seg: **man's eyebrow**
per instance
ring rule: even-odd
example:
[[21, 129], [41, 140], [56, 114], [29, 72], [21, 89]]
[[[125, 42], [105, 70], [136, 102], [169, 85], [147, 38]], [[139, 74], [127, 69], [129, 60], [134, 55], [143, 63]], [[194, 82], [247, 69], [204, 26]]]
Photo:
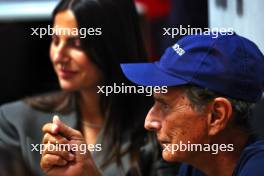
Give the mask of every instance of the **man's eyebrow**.
[[166, 100], [164, 98], [157, 96], [153, 96], [154, 100], [159, 102], [162, 103], [166, 103]]

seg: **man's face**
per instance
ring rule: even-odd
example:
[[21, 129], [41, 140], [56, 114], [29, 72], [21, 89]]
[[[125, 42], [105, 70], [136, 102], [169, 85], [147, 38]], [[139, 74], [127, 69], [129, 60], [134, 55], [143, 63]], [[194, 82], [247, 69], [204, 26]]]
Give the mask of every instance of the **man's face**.
[[[173, 144], [200, 144], [208, 143], [207, 113], [196, 112], [192, 107], [190, 102], [186, 96], [182, 88], [169, 88], [168, 93], [164, 94], [154, 94], [155, 103], [149, 111], [147, 116], [145, 120], [145, 128], [152, 131], [155, 131], [158, 140], [162, 146], [163, 150], [162, 155], [164, 160], [169, 161], [175, 161], [186, 162], [190, 158], [191, 158], [195, 155], [199, 154], [199, 152], [177, 151], [173, 151], [177, 148], [172, 149]], [[168, 145], [171, 148], [168, 151]]]

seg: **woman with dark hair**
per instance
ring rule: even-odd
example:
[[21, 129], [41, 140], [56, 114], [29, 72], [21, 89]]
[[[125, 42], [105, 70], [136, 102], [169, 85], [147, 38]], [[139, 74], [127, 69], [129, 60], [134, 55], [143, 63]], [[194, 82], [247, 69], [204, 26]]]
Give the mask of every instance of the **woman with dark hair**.
[[[81, 173], [85, 172], [93, 176], [96, 172], [106, 176], [115, 175], [150, 175], [163, 174], [162, 169], [157, 172], [155, 161], [156, 154], [152, 150], [156, 150], [148, 140], [148, 136], [143, 127], [144, 117], [148, 108], [149, 101], [146, 97], [133, 94], [98, 94], [98, 86], [129, 84], [122, 73], [118, 63], [139, 62], [134, 58], [142, 58], [146, 57], [137, 21], [137, 16], [132, 0], [116, 2], [109, 0], [62, 0], [53, 12], [54, 32], [50, 49], [50, 56], [62, 91], [33, 98], [2, 106], [0, 110], [0, 145], [6, 147], [11, 146], [21, 152], [25, 162], [33, 172], [39, 175], [43, 174], [39, 166], [40, 157], [39, 153], [43, 151], [42, 141], [46, 147], [54, 143], [68, 143], [72, 136], [63, 131], [63, 126], [69, 132], [75, 132], [79, 135], [77, 144], [101, 144], [102, 151], [90, 153], [82, 156], [83, 162], [92, 161], [93, 165], [82, 165], [83, 169], [71, 170], [75, 166], [74, 162], [69, 162], [68, 154], [72, 152], [55, 153], [44, 151], [41, 158], [41, 166], [46, 174], [59, 173], [65, 175], [77, 175], [77, 171]], [[54, 124], [49, 123], [54, 114], [60, 115], [61, 121], [55, 119], [57, 133], [53, 133]], [[67, 29], [69, 33], [65, 34], [58, 32], [63, 29]], [[81, 31], [86, 31], [88, 35], [84, 36]], [[41, 131], [42, 126], [44, 135], [41, 143], [41, 139], [43, 135]], [[72, 156], [79, 161], [78, 156]], [[78, 35], [74, 30], [79, 29]], [[67, 154], [66, 158], [61, 157]], [[57, 172], [56, 168], [61, 170]]]
[[[136, 27], [135, 14], [124, 16], [122, 10], [118, 5], [111, 1], [77, 0], [79, 1], [61, 1], [54, 11], [53, 17], [55, 30], [64, 28], [73, 29], [75, 28], [87, 30], [91, 29], [95, 30], [100, 29], [101, 35], [88, 35], [83, 38], [76, 36], [64, 36], [54, 35], [50, 50], [50, 55], [62, 89], [67, 90], [66, 97], [71, 96], [76, 99], [78, 106], [79, 119], [78, 129], [84, 133], [85, 140], [89, 145], [98, 142], [102, 143], [103, 149], [102, 153], [104, 160], [99, 163], [102, 168], [107, 165], [114, 159], [121, 165], [121, 148], [123, 143], [124, 133], [128, 139], [136, 141], [132, 143], [128, 152], [138, 153], [138, 144], [142, 143], [142, 138], [135, 137], [142, 134], [144, 110], [146, 105], [142, 105], [137, 108], [133, 105], [136, 103], [145, 103], [141, 97], [133, 95], [114, 94], [107, 97], [103, 94], [97, 94], [98, 89], [96, 85], [109, 85], [125, 83], [128, 84], [121, 72], [118, 64], [124, 60], [131, 61], [135, 58], [141, 58], [145, 57], [144, 48], [140, 41], [140, 34]], [[100, 136], [101, 141], [97, 138], [101, 130]], [[75, 72], [79, 72], [75, 76]]]

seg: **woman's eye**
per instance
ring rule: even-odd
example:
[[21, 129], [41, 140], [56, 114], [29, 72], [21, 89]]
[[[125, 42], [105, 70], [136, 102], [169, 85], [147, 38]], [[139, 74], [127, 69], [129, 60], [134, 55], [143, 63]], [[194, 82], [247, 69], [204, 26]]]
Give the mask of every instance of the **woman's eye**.
[[58, 44], [59, 46], [59, 38], [57, 36], [53, 35], [52, 38], [52, 43], [57, 46]]
[[80, 49], [81, 47], [81, 43], [79, 39], [72, 39], [68, 40], [68, 45], [72, 47]]

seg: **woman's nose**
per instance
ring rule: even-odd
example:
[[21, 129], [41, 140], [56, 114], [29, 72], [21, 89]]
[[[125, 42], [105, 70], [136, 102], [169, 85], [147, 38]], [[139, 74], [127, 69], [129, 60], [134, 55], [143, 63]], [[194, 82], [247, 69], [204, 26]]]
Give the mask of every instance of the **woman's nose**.
[[158, 131], [160, 130], [162, 126], [161, 125], [161, 121], [156, 117], [155, 116], [153, 112], [152, 114], [152, 110], [150, 110], [145, 120], [145, 124], [144, 125], [145, 129], [149, 130], [150, 131]]
[[53, 58], [54, 62], [66, 62], [70, 59], [69, 58], [66, 53], [67, 52], [65, 46], [62, 44], [60, 44], [60, 45], [56, 47], [56, 49], [52, 52], [54, 52], [53, 54]]

